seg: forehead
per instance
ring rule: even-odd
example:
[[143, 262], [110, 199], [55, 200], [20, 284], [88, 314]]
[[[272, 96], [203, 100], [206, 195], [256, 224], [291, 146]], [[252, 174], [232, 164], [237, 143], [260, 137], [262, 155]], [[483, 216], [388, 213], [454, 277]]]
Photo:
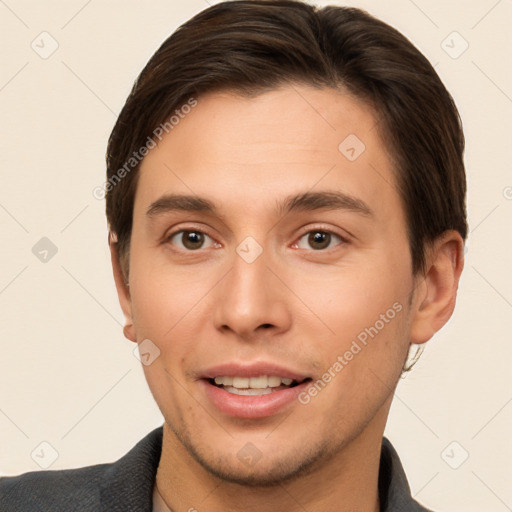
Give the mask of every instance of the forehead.
[[345, 92], [294, 85], [289, 85], [250, 98], [227, 92], [210, 93], [197, 98], [198, 104], [187, 115], [183, 114], [171, 130], [145, 158], [141, 165], [136, 204], [147, 206], [164, 193], [191, 194], [222, 201], [228, 208], [231, 203], [250, 208], [256, 204], [274, 206], [276, 197], [318, 189], [337, 191], [360, 197], [377, 209], [397, 207], [398, 197], [390, 158], [378, 132], [378, 119], [369, 106]]

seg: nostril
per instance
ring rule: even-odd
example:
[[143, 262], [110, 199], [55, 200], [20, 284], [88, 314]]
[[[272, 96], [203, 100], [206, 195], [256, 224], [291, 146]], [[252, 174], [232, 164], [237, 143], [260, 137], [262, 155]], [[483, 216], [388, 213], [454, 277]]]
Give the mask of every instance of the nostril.
[[262, 324], [261, 327], [267, 329], [272, 327], [272, 324], [266, 323], [267, 324]]

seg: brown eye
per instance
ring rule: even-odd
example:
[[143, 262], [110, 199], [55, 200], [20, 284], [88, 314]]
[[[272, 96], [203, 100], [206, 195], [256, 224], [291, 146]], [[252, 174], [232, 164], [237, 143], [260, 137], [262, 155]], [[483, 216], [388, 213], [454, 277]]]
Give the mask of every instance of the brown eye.
[[331, 236], [330, 233], [320, 232], [311, 232], [308, 238], [308, 242], [313, 249], [319, 250], [327, 248], [330, 244], [331, 240]]
[[212, 242], [210, 237], [204, 233], [198, 231], [188, 230], [182, 230], [175, 233], [169, 237], [168, 242], [174, 245], [183, 250], [190, 251], [194, 251], [200, 249], [202, 249], [208, 239]]
[[182, 235], [182, 242], [184, 246], [188, 249], [193, 250], [201, 248], [204, 242], [204, 234], [196, 232], [185, 231]]
[[297, 244], [298, 248], [318, 251], [323, 250], [329, 248], [333, 245], [333, 242], [337, 242], [339, 244], [345, 241], [338, 235], [326, 231], [318, 230], [314, 230], [303, 235]]

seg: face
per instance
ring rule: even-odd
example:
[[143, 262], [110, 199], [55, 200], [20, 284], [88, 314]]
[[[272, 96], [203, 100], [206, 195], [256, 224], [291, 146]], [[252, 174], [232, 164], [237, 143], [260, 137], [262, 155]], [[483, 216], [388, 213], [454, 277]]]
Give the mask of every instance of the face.
[[191, 459], [213, 474], [232, 481], [255, 485], [286, 480], [339, 458], [359, 438], [383, 431], [393, 391], [408, 351], [415, 294], [404, 212], [396, 187], [390, 156], [376, 129], [376, 117], [368, 107], [344, 92], [287, 86], [250, 99], [227, 93], [214, 93], [198, 98], [198, 105], [147, 155], [141, 166], [135, 202], [130, 256], [129, 291], [124, 309], [131, 322], [127, 336], [161, 354], [143, 369], [153, 394], [177, 443]]

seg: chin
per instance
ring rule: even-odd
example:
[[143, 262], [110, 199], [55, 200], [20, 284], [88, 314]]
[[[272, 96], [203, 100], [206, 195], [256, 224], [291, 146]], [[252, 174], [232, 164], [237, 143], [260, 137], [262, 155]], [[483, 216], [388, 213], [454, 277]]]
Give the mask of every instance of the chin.
[[190, 438], [179, 436], [180, 441], [193, 459], [213, 476], [223, 481], [248, 487], [268, 487], [279, 486], [305, 476], [313, 472], [327, 460], [333, 453], [333, 447], [321, 442], [315, 444], [309, 443], [308, 448], [291, 446], [285, 451], [281, 445], [279, 450], [273, 450], [271, 446], [265, 451], [261, 451], [249, 441], [241, 448], [235, 448], [232, 453], [221, 452], [217, 453], [211, 449], [214, 444], [198, 446], [194, 443], [190, 442]]

